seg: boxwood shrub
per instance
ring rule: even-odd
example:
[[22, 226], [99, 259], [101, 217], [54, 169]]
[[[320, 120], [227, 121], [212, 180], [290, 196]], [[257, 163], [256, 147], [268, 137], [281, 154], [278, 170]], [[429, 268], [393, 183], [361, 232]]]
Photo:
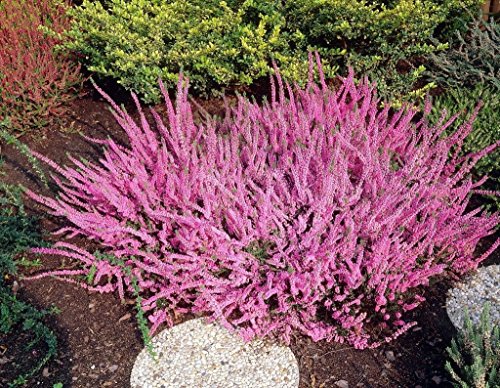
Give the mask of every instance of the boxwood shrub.
[[413, 65], [414, 59], [445, 48], [446, 44], [431, 41], [462, 19], [466, 8], [476, 7], [481, 0], [401, 0], [368, 2], [363, 0], [297, 0], [293, 1], [231, 0], [224, 1], [212, 0], [106, 0], [96, 1], [84, 0], [81, 5], [69, 10], [73, 21], [62, 48], [76, 52], [89, 70], [100, 76], [111, 77], [127, 88], [140, 94], [144, 102], [158, 102], [160, 95], [156, 80], [161, 77], [168, 86], [174, 86], [179, 71], [183, 72], [191, 79], [191, 90], [200, 93], [219, 91], [224, 86], [239, 87], [251, 84], [257, 79], [272, 73], [272, 59], [276, 61], [285, 79], [302, 82], [307, 76], [307, 50], [320, 51], [326, 77], [334, 75], [340, 66], [344, 70], [349, 64], [360, 74], [369, 74], [378, 84], [379, 93], [387, 97], [408, 95], [426, 68]]
[[126, 1], [116, 0], [105, 2], [84, 0], [80, 6], [69, 11], [74, 20], [63, 48], [77, 52], [89, 70], [101, 76], [112, 77], [126, 88], [139, 93], [145, 102], [159, 102], [158, 77], [169, 86], [174, 86], [180, 70], [190, 77], [192, 89], [202, 93], [216, 89], [220, 86], [234, 85], [238, 86], [251, 84], [255, 79], [269, 74], [271, 67], [271, 58], [275, 58], [287, 76], [298, 79], [308, 66], [291, 52], [290, 41], [298, 38], [291, 37], [281, 31], [286, 23], [278, 3], [259, 0], [238, 1], [194, 0], [171, 1], [155, 0], [134, 0]]
[[377, 81], [379, 94], [395, 103], [394, 98], [423, 96], [432, 84], [427, 87], [418, 84], [426, 68], [419, 65], [417, 59], [422, 59], [433, 53], [439, 52], [447, 47], [444, 37], [450, 25], [454, 28], [470, 15], [467, 10], [475, 9], [482, 0], [432, 0], [428, 1], [402, 0], [383, 1], [349, 0], [293, 0], [285, 3], [287, 19], [290, 26], [294, 26], [305, 34], [308, 46], [318, 48], [323, 56], [332, 48], [344, 48], [346, 54], [342, 57], [327, 57], [329, 61], [336, 60], [338, 64], [352, 66], [358, 73], [368, 75], [372, 81]]

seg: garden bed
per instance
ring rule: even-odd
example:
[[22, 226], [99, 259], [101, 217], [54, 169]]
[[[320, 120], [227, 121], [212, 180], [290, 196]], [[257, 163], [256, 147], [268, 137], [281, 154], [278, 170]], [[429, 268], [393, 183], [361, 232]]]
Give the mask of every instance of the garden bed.
[[[0, 371], [0, 387], [130, 387], [131, 376], [149, 376], [135, 359], [145, 346], [152, 353], [158, 341], [197, 322], [175, 327], [151, 342], [150, 334], [204, 315], [239, 331], [238, 345], [205, 333], [196, 341], [167, 342], [166, 369], [152, 367], [160, 385], [179, 388], [178, 375], [194, 379], [182, 386], [214, 385], [218, 388], [243, 385], [278, 388], [278, 370], [293, 372], [283, 382], [297, 381], [297, 364], [282, 367], [268, 347], [258, 347], [264, 353], [238, 352], [242, 340], [270, 337], [290, 346], [300, 368], [300, 388], [404, 387], [465, 386], [500, 386], [500, 332], [497, 324], [491, 331], [488, 315], [498, 298], [464, 297], [476, 315], [483, 307], [479, 326], [465, 319], [465, 329], [457, 333], [447, 314], [447, 293], [480, 265], [499, 264], [500, 178], [500, 80], [498, 6], [482, 6], [488, 15], [478, 12], [484, 0], [412, 1], [298, 0], [278, 3], [259, 0], [145, 2], [141, 0], [118, 1], [0, 0]], [[138, 106], [162, 102], [162, 93], [167, 103], [144, 117]], [[271, 374], [256, 362], [271, 359]], [[294, 92], [282, 80], [301, 85]], [[203, 111], [224, 119], [212, 121]], [[424, 97], [432, 97], [424, 109]]]
[[[18, 295], [41, 309], [57, 306], [61, 313], [49, 317], [49, 326], [56, 331], [59, 342], [59, 353], [28, 386], [39, 387], [50, 387], [59, 382], [71, 387], [128, 387], [133, 363], [143, 344], [135, 321], [134, 300], [121, 305], [116, 295], [91, 293], [74, 285], [49, 278], [22, 282]], [[419, 324], [397, 340], [376, 349], [356, 350], [347, 345], [322, 342], [317, 343], [300, 336], [293, 336], [291, 347], [299, 362], [300, 374], [300, 387], [337, 387], [335, 383], [345, 379], [351, 387], [416, 387], [450, 386], [444, 367], [446, 358], [445, 351], [455, 330], [448, 318], [444, 307], [446, 291], [452, 284], [443, 280], [429, 287], [425, 294], [427, 301], [412, 314]], [[90, 160], [95, 159], [100, 154], [98, 148], [80, 136], [79, 131], [87, 136], [102, 138], [109, 136], [124, 142], [125, 137], [109, 111], [106, 103], [91, 94], [73, 102], [68, 114], [61, 123], [24, 136], [22, 140], [32, 149], [48, 156], [58, 163], [66, 163], [66, 153], [78, 154]], [[22, 184], [36, 192], [46, 193], [41, 185], [37, 184], [26, 159], [10, 146], [2, 147], [2, 155], [5, 161], [6, 180], [10, 183]], [[29, 200], [27, 204], [29, 211], [41, 216], [42, 229], [51, 232], [57, 225], [41, 211], [40, 207]], [[70, 268], [67, 263], [63, 265], [58, 258], [40, 256], [45, 270], [59, 267]], [[0, 337], [0, 345], [6, 346], [9, 354], [21, 353], [9, 340]], [[203, 102], [204, 107], [216, 114], [221, 106], [220, 101]], [[487, 262], [500, 263], [499, 253], [494, 253]], [[35, 271], [21, 268], [22, 274], [29, 274]], [[86, 241], [75, 241], [78, 246], [86, 246]]]

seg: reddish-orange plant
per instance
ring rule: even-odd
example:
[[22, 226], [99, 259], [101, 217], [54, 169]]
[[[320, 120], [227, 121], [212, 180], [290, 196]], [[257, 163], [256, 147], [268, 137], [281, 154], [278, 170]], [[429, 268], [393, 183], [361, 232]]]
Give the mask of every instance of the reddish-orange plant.
[[75, 92], [82, 79], [79, 66], [61, 53], [56, 53], [53, 48], [59, 41], [56, 35], [47, 36], [43, 31], [43, 26], [48, 27], [57, 33], [65, 30], [70, 25], [66, 12], [68, 6], [66, 2], [57, 0], [0, 0], [0, 121], [7, 118], [15, 130], [23, 130], [35, 127], [41, 127], [51, 122], [54, 118], [59, 117], [65, 112], [65, 104], [75, 96]]

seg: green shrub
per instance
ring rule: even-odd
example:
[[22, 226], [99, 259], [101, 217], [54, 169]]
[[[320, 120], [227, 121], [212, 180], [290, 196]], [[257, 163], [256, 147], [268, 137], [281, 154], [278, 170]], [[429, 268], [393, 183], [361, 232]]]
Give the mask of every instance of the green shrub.
[[[181, 69], [191, 80], [192, 88], [198, 92], [213, 92], [223, 86], [240, 87], [272, 72], [272, 58], [276, 61], [283, 76], [292, 81], [304, 81], [307, 75], [307, 50], [317, 50], [321, 54], [327, 78], [333, 76], [339, 67], [352, 66], [358, 74], [367, 74], [379, 84], [379, 92], [386, 97], [399, 97], [408, 94], [426, 69], [413, 65], [413, 59], [444, 49], [446, 45], [431, 42], [432, 38], [463, 19], [464, 8], [474, 8], [482, 0], [420, 0], [368, 1], [360, 0], [297, 0], [289, 2], [257, 0], [185, 0], [108, 0], [94, 1], [84, 0], [82, 5], [71, 9], [72, 25], [61, 48], [77, 53], [89, 70], [99, 75], [114, 78], [126, 88], [138, 92], [146, 102], [156, 102], [160, 99], [156, 81], [160, 76], [171, 88], [174, 84]], [[418, 90], [410, 95], [422, 95], [431, 85]]]
[[[464, 10], [477, 7], [483, 0], [455, 0], [433, 1], [396, 0], [388, 1], [345, 0], [294, 0], [286, 3], [288, 24], [296, 27], [306, 35], [307, 44], [311, 47], [323, 48], [340, 47], [347, 51], [344, 58], [326, 57], [327, 61], [334, 61], [343, 65], [350, 65], [359, 73], [368, 75], [372, 81], [377, 81], [379, 94], [386, 98], [397, 98], [407, 95], [422, 77], [425, 68], [413, 65], [413, 60], [444, 49], [446, 45], [432, 40], [447, 26], [456, 24], [462, 20]], [[409, 95], [423, 95], [429, 86]]]
[[[453, 114], [461, 113], [461, 116], [454, 122], [449, 130], [451, 132], [456, 130], [460, 125], [466, 121], [477, 105], [481, 101], [483, 105], [479, 112], [477, 117], [473, 124], [473, 130], [469, 136], [464, 140], [463, 153], [476, 152], [500, 140], [500, 94], [493, 87], [482, 84], [478, 84], [474, 89], [451, 89], [441, 96], [434, 98], [433, 105], [433, 109], [429, 117], [432, 121], [437, 122], [441, 115], [443, 110], [447, 110], [447, 117], [451, 117]], [[498, 149], [481, 159], [475, 166], [474, 171], [477, 176], [489, 175], [490, 179], [485, 186], [492, 190], [500, 191], [500, 150]], [[489, 201], [491, 210], [498, 210], [500, 207], [500, 202], [498, 197], [491, 196]]]
[[437, 54], [431, 55], [432, 63], [428, 72], [428, 78], [448, 88], [470, 88], [479, 83], [484, 84], [500, 93], [500, 25], [492, 19], [489, 22], [477, 17], [470, 25], [466, 33], [458, 31], [450, 43], [450, 49]]
[[497, 324], [492, 328], [489, 312], [490, 308], [489, 303], [484, 306], [479, 325], [473, 325], [467, 311], [465, 315], [464, 328], [452, 342], [450, 347], [446, 349], [451, 360], [446, 362], [445, 367], [455, 382], [453, 385], [460, 388], [492, 388], [500, 386], [500, 329]]
[[290, 50], [289, 38], [282, 33], [285, 21], [279, 10], [278, 3], [259, 0], [231, 1], [227, 2], [214, 0], [176, 0], [172, 1], [156, 0], [117, 0], [102, 2], [84, 0], [82, 4], [68, 12], [74, 18], [70, 29], [66, 34], [67, 40], [63, 47], [77, 53], [89, 70], [99, 75], [113, 78], [126, 88], [139, 93], [145, 102], [159, 102], [158, 77], [170, 87], [174, 86], [180, 71], [189, 76], [192, 88], [200, 92], [211, 91], [222, 85], [250, 85], [255, 79], [269, 74], [272, 68], [270, 59], [275, 58], [285, 74], [298, 78], [300, 74], [306, 72], [306, 63], [293, 56]]

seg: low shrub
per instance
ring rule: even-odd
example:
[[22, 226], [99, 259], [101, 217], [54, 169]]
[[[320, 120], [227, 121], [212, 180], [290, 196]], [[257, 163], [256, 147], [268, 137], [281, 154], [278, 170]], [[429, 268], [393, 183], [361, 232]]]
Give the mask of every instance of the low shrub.
[[271, 58], [275, 58], [283, 70], [296, 78], [298, 73], [307, 73], [307, 66], [303, 66], [304, 53], [298, 58], [291, 54], [288, 40], [282, 32], [285, 21], [279, 10], [278, 2], [269, 2], [260, 0], [230, 1], [207, 0], [159, 1], [144, 1], [140, 0], [104, 2], [84, 0], [81, 5], [70, 10], [69, 14], [73, 19], [71, 27], [66, 34], [67, 39], [61, 47], [76, 53], [89, 70], [100, 76], [111, 77], [127, 89], [137, 92], [145, 102], [159, 102], [161, 97], [157, 79], [162, 78], [167, 86], [175, 86], [178, 74], [181, 70], [190, 77], [193, 88], [199, 92], [213, 92], [221, 86], [238, 86], [251, 84], [258, 78], [269, 74], [271, 70]]
[[[441, 37], [448, 26], [463, 22], [465, 10], [475, 10], [482, 1], [472, 0], [421, 1], [405, 0], [386, 1], [344, 0], [297, 0], [286, 2], [287, 18], [290, 26], [295, 26], [306, 35], [307, 44], [320, 50], [338, 47], [346, 50], [345, 56], [335, 61], [344, 68], [348, 66], [353, 67], [358, 73], [368, 75], [371, 80], [377, 82], [379, 95], [394, 102], [394, 98], [423, 97], [432, 84], [426, 87], [419, 84], [425, 70], [424, 66], [415, 66], [415, 60], [443, 50], [447, 45], [436, 40]], [[327, 61], [336, 59], [327, 55]]]
[[[473, 130], [465, 139], [462, 149], [463, 153], [478, 152], [490, 144], [500, 141], [500, 94], [493, 88], [487, 84], [478, 84], [472, 89], [465, 88], [461, 89], [452, 89], [447, 91], [442, 95], [434, 98], [432, 111], [429, 117], [434, 122], [438, 122], [443, 110], [447, 110], [447, 119], [459, 112], [460, 116], [449, 128], [448, 132], [455, 130], [463, 123], [467, 121], [477, 105], [479, 101], [483, 103], [473, 123]], [[476, 176], [487, 175], [491, 177], [485, 186], [494, 191], [500, 191], [500, 151], [498, 149], [481, 159], [472, 170]], [[497, 196], [490, 196], [495, 210], [499, 209], [499, 201]]]
[[[119, 258], [130, 270], [143, 294], [142, 305], [152, 323], [153, 333], [164, 322], [172, 325], [171, 313], [205, 313], [228, 327], [236, 327], [247, 341], [257, 336], [277, 335], [287, 342], [293, 329], [318, 340], [346, 341], [358, 348], [375, 347], [398, 336], [414, 324], [404, 317], [424, 300], [421, 287], [439, 275], [461, 275], [476, 267], [500, 244], [499, 240], [479, 258], [473, 254], [479, 240], [492, 233], [500, 218], [477, 210], [465, 212], [470, 196], [485, 180], [474, 182], [468, 174], [476, 162], [499, 144], [463, 158], [458, 153], [463, 138], [473, 129], [469, 121], [448, 137], [441, 135], [451, 123], [428, 125], [425, 118], [414, 124], [416, 109], [380, 110], [373, 86], [364, 81], [356, 85], [352, 72], [337, 91], [328, 89], [320, 69], [321, 87], [311, 82], [303, 89], [283, 85], [280, 75], [272, 84], [272, 98], [262, 106], [241, 97], [222, 122], [208, 117], [196, 124], [188, 98], [188, 82], [181, 77], [175, 104], [162, 87], [168, 113], [166, 123], [151, 109], [157, 128], [152, 130], [135, 96], [141, 119], [139, 124], [109, 99], [116, 119], [130, 138], [128, 147], [110, 140], [94, 140], [104, 147], [104, 155], [98, 163], [70, 158], [75, 167], [62, 167], [40, 154], [35, 155], [53, 168], [60, 193], [56, 199], [29, 192], [29, 197], [46, 206], [50, 213], [67, 221], [59, 235], [80, 236], [97, 242], [106, 255], [96, 255], [62, 241], [51, 249], [34, 249], [37, 253], [61, 255], [79, 261], [81, 268], [42, 273], [34, 277], [55, 276], [99, 292], [117, 291], [121, 298], [134, 290], [129, 275], [109, 257]], [[93, 273], [91, 286], [80, 277]]]
[[462, 88], [469, 89], [473, 88], [478, 84], [484, 85], [498, 94], [500, 90], [500, 25], [492, 18], [488, 22], [479, 17], [470, 23], [469, 29], [465, 33], [457, 31], [454, 37], [449, 43], [450, 49], [431, 55], [431, 66], [429, 66], [428, 77], [432, 80], [449, 89], [457, 89]]
[[65, 103], [73, 97], [73, 91], [81, 81], [79, 66], [65, 58], [62, 54], [56, 55], [53, 48], [60, 41], [53, 37], [47, 37], [39, 27], [43, 26], [48, 27], [60, 33], [69, 26], [69, 20], [66, 15], [67, 6], [64, 2], [57, 0], [22, 0], [16, 1], [0, 0], [0, 121], [9, 118], [13, 130], [22, 131], [31, 128], [39, 128], [51, 122], [54, 118], [62, 115], [65, 111]]
[[465, 313], [464, 328], [452, 341], [451, 346], [446, 349], [450, 359], [446, 363], [446, 369], [454, 381], [454, 387], [461, 388], [491, 388], [500, 386], [500, 328], [498, 325], [492, 326], [489, 313], [490, 309], [490, 304], [485, 304], [480, 321], [478, 325], [473, 325], [468, 313]]
[[466, 9], [475, 9], [482, 0], [411, 1], [407, 0], [367, 2], [363, 0], [301, 0], [284, 2], [258, 0], [158, 1], [96, 1], [84, 0], [82, 5], [69, 11], [73, 21], [62, 48], [76, 53], [89, 70], [100, 76], [111, 77], [128, 89], [137, 92], [145, 102], [158, 102], [161, 97], [156, 80], [161, 77], [168, 87], [175, 86], [179, 70], [188, 76], [195, 91], [215, 93], [223, 86], [242, 87], [272, 72], [272, 58], [279, 64], [282, 75], [289, 80], [305, 82], [307, 78], [307, 50], [316, 50], [321, 53], [325, 72], [328, 77], [334, 76], [339, 67], [351, 66], [360, 74], [367, 74], [379, 83], [379, 95], [401, 97], [416, 88], [412, 96], [421, 96], [433, 85], [416, 87], [425, 69], [412, 63], [414, 59], [443, 49], [447, 45], [431, 42], [431, 38], [440, 37], [443, 29], [462, 20]]

